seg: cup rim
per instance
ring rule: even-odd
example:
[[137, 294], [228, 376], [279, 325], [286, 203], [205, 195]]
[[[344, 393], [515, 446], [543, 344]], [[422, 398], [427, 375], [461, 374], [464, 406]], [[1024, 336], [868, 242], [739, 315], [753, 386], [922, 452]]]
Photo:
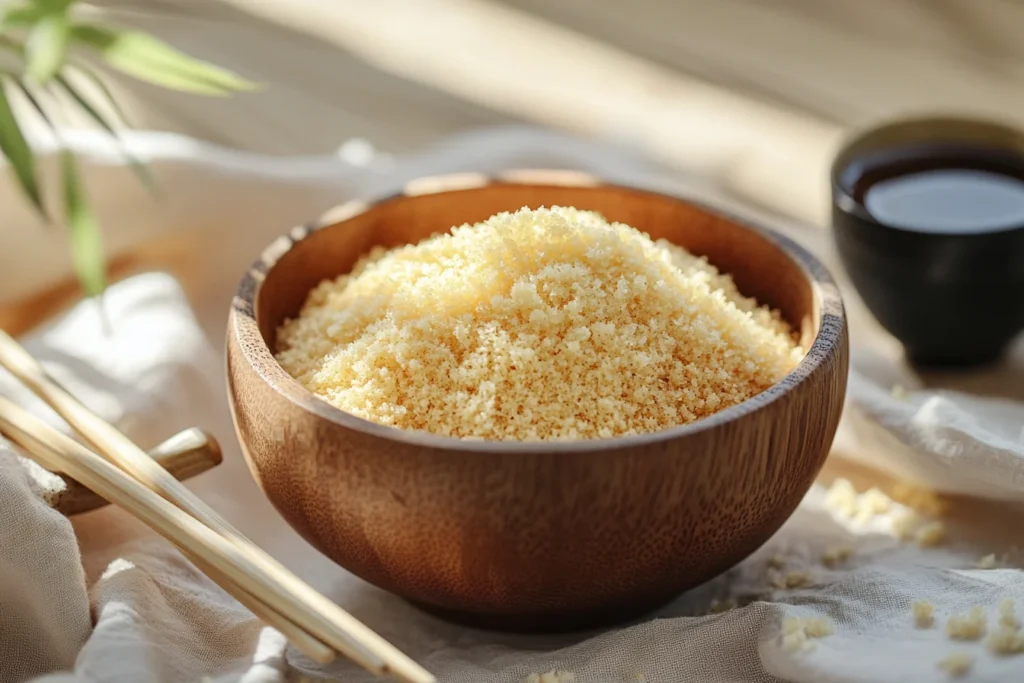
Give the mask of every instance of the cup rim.
[[1024, 229], [1024, 224], [981, 232], [941, 233], [900, 226], [892, 226], [874, 217], [855, 199], [842, 182], [842, 175], [860, 154], [883, 149], [888, 146], [920, 142], [946, 141], [983, 145], [1017, 153], [1024, 159], [1024, 130], [1002, 120], [978, 116], [922, 115], [891, 118], [853, 130], [842, 141], [830, 165], [831, 207], [874, 226], [929, 239], [980, 238]]
[[[626, 184], [606, 182], [584, 172], [522, 169], [488, 176], [464, 173], [429, 176], [405, 185], [407, 189], [415, 183], [430, 189], [384, 195], [372, 200], [353, 200], [330, 209], [309, 223], [293, 228], [273, 241], [242, 276], [231, 307], [228, 330], [246, 364], [274, 391], [301, 409], [338, 426], [388, 441], [441, 450], [500, 454], [583, 453], [626, 449], [675, 439], [713, 430], [759, 411], [800, 387], [816, 372], [839, 358], [847, 342], [845, 309], [839, 290], [825, 265], [799, 244], [777, 231], [682, 193], [672, 195]], [[278, 364], [256, 321], [256, 302], [266, 276], [286, 253], [316, 232], [336, 226], [382, 204], [401, 201], [423, 194], [469, 192], [494, 184], [558, 187], [614, 188], [686, 203], [754, 232], [782, 250], [795, 263], [811, 286], [818, 331], [799, 364], [778, 382], [753, 397], [699, 420], [654, 432], [606, 438], [566, 441], [527, 441], [462, 439], [378, 424], [342, 410], [315, 396]], [[468, 183], [467, 176], [476, 176], [476, 182]]]

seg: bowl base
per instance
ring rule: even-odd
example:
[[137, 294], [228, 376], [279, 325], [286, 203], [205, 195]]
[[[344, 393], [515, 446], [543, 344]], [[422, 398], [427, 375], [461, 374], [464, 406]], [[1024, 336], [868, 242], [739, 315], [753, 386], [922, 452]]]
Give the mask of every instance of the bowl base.
[[407, 601], [420, 610], [445, 621], [480, 630], [517, 634], [558, 634], [586, 632], [643, 621], [645, 617], [651, 616], [660, 608], [672, 602], [675, 596], [636, 603], [627, 607], [576, 612], [541, 614], [483, 614], [448, 609], [412, 600]]
[[937, 353], [924, 351], [906, 350], [906, 357], [908, 362], [912, 367], [922, 370], [971, 370], [998, 364], [1002, 360], [1004, 353], [1004, 346], [996, 349], [962, 354]]

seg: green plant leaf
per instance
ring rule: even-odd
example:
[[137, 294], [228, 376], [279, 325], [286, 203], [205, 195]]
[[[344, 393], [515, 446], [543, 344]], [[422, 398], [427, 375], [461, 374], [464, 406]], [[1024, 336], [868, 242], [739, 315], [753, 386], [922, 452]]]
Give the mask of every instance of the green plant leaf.
[[126, 127], [132, 127], [119, 103], [107, 84], [99, 74], [91, 67], [85, 64], [79, 63], [75, 63], [75, 69], [92, 82], [103, 95], [105, 99], [112, 109], [120, 124]]
[[32, 106], [46, 125], [53, 131], [54, 135], [58, 136], [58, 131], [53, 125], [49, 115], [39, 101], [31, 91], [27, 85], [20, 81], [14, 80], [16, 86], [25, 98]]
[[63, 13], [52, 13], [44, 16], [32, 29], [25, 44], [26, 72], [29, 78], [37, 84], [45, 84], [58, 74], [66, 58], [71, 29], [68, 17]]
[[64, 75], [58, 75], [55, 82], [67, 93], [85, 113], [120, 143], [120, 150], [123, 155], [143, 185], [151, 192], [156, 193], [156, 183], [148, 168], [132, 155], [123, 143], [117, 130], [96, 108], [83, 93], [79, 92]]
[[67, 10], [76, 0], [30, 0], [33, 4], [42, 6], [46, 12], [50, 13], [55, 12], [66, 12]]
[[13, 169], [20, 186], [25, 194], [44, 218], [48, 220], [37, 180], [34, 155], [21, 130], [19, 123], [12, 110], [7, 94], [4, 81], [0, 79], [0, 149]]
[[69, 231], [73, 261], [81, 286], [87, 296], [96, 296], [104, 291], [106, 284], [106, 266], [99, 226], [79, 177], [76, 160], [70, 151], [64, 150], [61, 154], [61, 163], [65, 222]]
[[[20, 43], [8, 36], [2, 35], [3, 28], [0, 24], [0, 48], [12, 54], [22, 62], [24, 59], [24, 48]], [[15, 73], [10, 75], [17, 77]]]
[[135, 31], [113, 29], [91, 25], [74, 25], [71, 30], [73, 38], [97, 50], [110, 66], [138, 79], [169, 89], [206, 95], [227, 95], [234, 92], [256, 89], [256, 85], [231, 72], [192, 57], [147, 34]]
[[33, 3], [26, 5], [16, 5], [7, 7], [0, 11], [0, 30], [11, 28], [23, 28], [31, 26], [38, 22], [41, 18], [47, 14], [47, 9], [40, 4]]

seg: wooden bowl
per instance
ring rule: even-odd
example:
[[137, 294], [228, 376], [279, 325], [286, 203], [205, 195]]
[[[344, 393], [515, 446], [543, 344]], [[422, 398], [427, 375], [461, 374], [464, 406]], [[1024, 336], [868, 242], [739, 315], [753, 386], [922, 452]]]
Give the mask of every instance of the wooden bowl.
[[[243, 278], [230, 315], [228, 342], [229, 391], [238, 436], [254, 476], [277, 509], [306, 540], [355, 575], [443, 615], [492, 628], [558, 630], [588, 627], [635, 617], [730, 568], [764, 543], [795, 510], [826, 458], [843, 406], [848, 364], [847, 330], [841, 298], [825, 268], [799, 246], [765, 229], [747, 225], [695, 203], [645, 191], [604, 184], [576, 173], [523, 172], [498, 179], [461, 175], [415, 181], [401, 194], [373, 204], [358, 202], [340, 207], [318, 222], [294, 229], [271, 244]], [[413, 243], [458, 224], [481, 221], [500, 211], [552, 205], [591, 209], [709, 257], [717, 266], [733, 274], [741, 291], [775, 307], [806, 336], [807, 357], [782, 381], [752, 399], [694, 423], [655, 433], [610, 439], [552, 443], [464, 441], [377, 425], [341, 411], [314, 397], [279, 366], [272, 355], [278, 324], [297, 313], [311, 287], [347, 271], [370, 246]]]

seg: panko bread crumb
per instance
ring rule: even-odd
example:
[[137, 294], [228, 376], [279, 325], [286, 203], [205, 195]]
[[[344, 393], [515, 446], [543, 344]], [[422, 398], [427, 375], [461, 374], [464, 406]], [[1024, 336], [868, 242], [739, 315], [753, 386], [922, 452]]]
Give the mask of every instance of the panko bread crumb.
[[971, 654], [963, 652], [957, 652], [951, 654], [939, 661], [938, 666], [952, 677], [957, 678], [966, 675], [974, 663], [975, 657]]
[[920, 547], [933, 547], [941, 544], [945, 538], [946, 534], [946, 528], [944, 523], [940, 521], [932, 521], [919, 528], [915, 534], [915, 540]]
[[537, 673], [530, 674], [526, 679], [526, 683], [575, 683], [576, 679], [575, 673], [570, 671], [554, 670], [543, 674]]
[[809, 639], [823, 638], [834, 633], [834, 628], [832, 624], [827, 618], [821, 617], [795, 618], [791, 617], [783, 620], [782, 627], [782, 645], [784, 650], [789, 651], [807, 650], [813, 648], [813, 644]]
[[827, 549], [822, 555], [821, 561], [826, 567], [835, 568], [849, 560], [854, 554], [854, 549], [849, 546], [838, 546]]
[[978, 640], [986, 634], [987, 621], [984, 609], [978, 605], [967, 612], [950, 616], [946, 625], [946, 632], [949, 638], [956, 640]]
[[935, 608], [932, 603], [924, 600], [917, 600], [912, 603], [912, 610], [916, 627], [924, 629], [929, 628], [934, 624], [934, 614]]
[[1004, 627], [1012, 629], [1018, 629], [1020, 625], [1015, 613], [1015, 604], [1012, 599], [1006, 598], [1001, 601], [999, 607], [999, 624]]
[[376, 423], [460, 438], [505, 440], [589, 439], [652, 432], [691, 422], [748, 399], [775, 384], [798, 364], [805, 352], [779, 314], [740, 294], [729, 275], [721, 274], [706, 261], [664, 241], [655, 242], [635, 228], [605, 221], [598, 213], [553, 207], [500, 213], [477, 225], [463, 225], [414, 245], [370, 251], [350, 273], [314, 287], [297, 317], [285, 322], [278, 331], [276, 356], [283, 368], [317, 396], [340, 409]]

